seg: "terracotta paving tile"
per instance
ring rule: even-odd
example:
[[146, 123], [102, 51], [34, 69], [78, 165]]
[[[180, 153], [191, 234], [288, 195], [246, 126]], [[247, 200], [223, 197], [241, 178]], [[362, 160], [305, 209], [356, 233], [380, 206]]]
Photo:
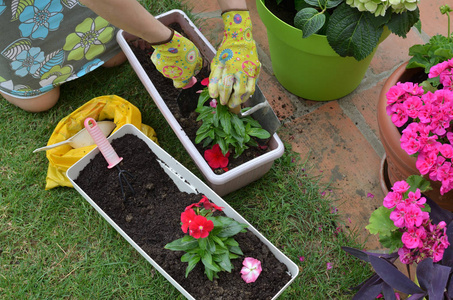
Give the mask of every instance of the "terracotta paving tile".
[[422, 31], [426, 32], [430, 36], [438, 34], [447, 35], [447, 16], [441, 14], [439, 10], [440, 6], [447, 4], [453, 9], [453, 2], [450, 0], [430, 0], [428, 1], [420, 1], [419, 5], [420, 9], [420, 15], [422, 26]]
[[276, 81], [275, 76], [269, 75], [265, 69], [262, 69], [260, 73], [258, 84], [262, 92], [271, 106], [277, 116], [280, 120], [284, 120], [292, 116], [296, 108], [292, 103], [283, 87]]
[[423, 44], [424, 42], [420, 36], [414, 28], [408, 33], [406, 38], [402, 38], [394, 34], [389, 35], [378, 47], [370, 65], [370, 70], [375, 74], [379, 74], [386, 71], [390, 70], [395, 67], [406, 61], [410, 58], [408, 54], [410, 47], [415, 44]]
[[[357, 228], [364, 239], [369, 235], [363, 229], [368, 223], [369, 216], [381, 203], [383, 196], [379, 183], [379, 177], [380, 159], [352, 122], [345, 115], [337, 102], [328, 102], [314, 112], [286, 124], [279, 132], [283, 140], [288, 141], [292, 144], [293, 150], [301, 154], [302, 159], [306, 158], [309, 153], [308, 165], [313, 167], [309, 174], [317, 175], [322, 174], [325, 182], [330, 182], [333, 189], [334, 198], [339, 199], [339, 210], [346, 217], [345, 224]], [[380, 245], [371, 239], [368, 243], [369, 248], [378, 249]], [[374, 194], [374, 198], [368, 197], [368, 193]]]
[[340, 100], [340, 103], [345, 100], [347, 101], [351, 101], [357, 109], [357, 110], [363, 117], [366, 123], [371, 129], [376, 136], [379, 136], [379, 131], [377, 123], [377, 105], [379, 97], [382, 87], [385, 82], [387, 78], [385, 78], [375, 83], [375, 85], [367, 89], [358, 92], [354, 92], [344, 99]]
[[192, 13], [196, 14], [197, 13], [203, 13], [215, 11], [220, 10], [220, 8], [217, 1], [211, 1], [213, 0], [207, 1], [199, 1], [187, 0], [183, 0], [182, 3], [187, 4], [189, 8], [191, 8]]

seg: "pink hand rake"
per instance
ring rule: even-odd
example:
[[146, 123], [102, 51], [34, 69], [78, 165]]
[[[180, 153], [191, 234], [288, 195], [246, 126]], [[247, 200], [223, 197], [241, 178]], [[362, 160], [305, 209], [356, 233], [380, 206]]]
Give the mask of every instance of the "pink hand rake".
[[109, 169], [115, 167], [117, 168], [119, 172], [118, 177], [123, 198], [126, 200], [126, 192], [125, 187], [127, 186], [132, 195], [134, 195], [135, 191], [128, 179], [128, 178], [133, 179], [136, 177], [127, 171], [120, 168], [119, 165], [123, 158], [119, 157], [109, 142], [100, 129], [97, 125], [96, 121], [92, 118], [87, 118], [84, 122], [85, 127], [97, 145], [101, 153], [104, 157], [109, 165], [108, 166]]

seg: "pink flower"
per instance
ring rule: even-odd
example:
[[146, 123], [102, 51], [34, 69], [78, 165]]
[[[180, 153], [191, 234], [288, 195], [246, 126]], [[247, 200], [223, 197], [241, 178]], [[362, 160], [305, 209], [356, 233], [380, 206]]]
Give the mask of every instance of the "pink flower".
[[405, 246], [410, 249], [413, 249], [423, 245], [422, 241], [425, 237], [426, 239], [426, 234], [425, 229], [422, 227], [417, 229], [413, 228], [408, 230], [409, 231], [404, 232], [401, 239], [404, 245]]
[[327, 270], [329, 270], [333, 268], [333, 265], [329, 262], [327, 262], [326, 266]]
[[301, 262], [304, 262], [305, 258], [304, 256], [300, 256], [299, 259]]
[[400, 203], [396, 206], [395, 210], [390, 213], [390, 218], [394, 223], [395, 226], [399, 228], [403, 228], [405, 225], [405, 209], [406, 205], [404, 203]]
[[408, 191], [410, 187], [408, 183], [405, 181], [398, 181], [396, 182], [395, 182], [392, 188], [393, 191], [399, 193], [403, 194], [407, 191]]
[[217, 104], [217, 100], [216, 99], [212, 99], [209, 103], [210, 106], [214, 108], [216, 108]]
[[410, 205], [405, 206], [404, 211], [405, 209], [405, 216], [404, 214], [405, 222], [405, 226], [410, 229], [414, 227], [419, 227], [425, 220], [429, 219], [429, 213], [427, 212], [423, 212], [420, 208], [420, 207], [414, 204], [410, 204]]
[[250, 283], [255, 282], [262, 271], [261, 262], [258, 260], [254, 258], [250, 257], [246, 257], [243, 262], [243, 266], [240, 272], [242, 278], [246, 283]]
[[443, 62], [433, 66], [430, 70], [428, 76], [430, 78], [434, 78], [439, 76], [449, 65], [448, 61], [445, 61]]
[[209, 165], [212, 169], [222, 168], [227, 167], [229, 161], [228, 158], [230, 154], [229, 150], [226, 155], [223, 155], [219, 145], [215, 144], [212, 148], [205, 151], [204, 156]]
[[400, 193], [393, 192], [389, 192], [386, 197], [385, 197], [383, 202], [383, 206], [389, 209], [393, 208], [395, 206], [402, 201], [402, 194]]
[[406, 247], [407, 246], [402, 246], [404, 247], [399, 248], [398, 253], [400, 261], [404, 264], [410, 264], [414, 261], [411, 250]]

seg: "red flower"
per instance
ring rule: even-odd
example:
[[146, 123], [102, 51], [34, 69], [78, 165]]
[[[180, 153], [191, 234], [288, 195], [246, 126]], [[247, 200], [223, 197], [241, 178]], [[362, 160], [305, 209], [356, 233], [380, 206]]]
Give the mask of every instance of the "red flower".
[[220, 207], [213, 203], [209, 201], [209, 199], [205, 196], [203, 196], [201, 200], [200, 199], [199, 204], [202, 204], [206, 210], [215, 210], [222, 211], [223, 207]]
[[194, 207], [200, 207], [200, 204], [198, 203], [194, 203], [190, 205], [185, 208], [185, 210], [192, 209]]
[[209, 78], [205, 78], [201, 81], [201, 85], [206, 86], [210, 85], [209, 84]]
[[224, 156], [218, 144], [215, 144], [212, 148], [205, 151], [204, 156], [209, 165], [212, 169], [223, 168], [225, 168], [228, 164], [228, 158], [230, 154], [229, 150], [225, 156]]
[[213, 223], [211, 220], [207, 220], [204, 216], [197, 215], [190, 223], [189, 228], [190, 229], [189, 234], [193, 237], [197, 239], [202, 238], [206, 238], [209, 234], [209, 233], [214, 227]]
[[182, 225], [181, 227], [183, 232], [186, 233], [191, 223], [196, 216], [196, 215], [193, 209], [187, 209], [182, 213], [181, 214], [181, 219]]

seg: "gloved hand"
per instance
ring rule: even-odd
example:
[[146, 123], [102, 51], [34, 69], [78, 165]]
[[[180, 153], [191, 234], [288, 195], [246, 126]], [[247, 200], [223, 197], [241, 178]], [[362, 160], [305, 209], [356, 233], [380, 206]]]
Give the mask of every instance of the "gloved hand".
[[210, 82], [208, 87], [210, 95], [213, 99], [219, 96], [221, 104], [234, 108], [244, 102], [254, 93], [256, 81], [260, 72], [261, 64], [258, 59], [255, 42], [252, 35], [252, 25], [248, 11], [230, 11], [222, 14], [224, 25], [224, 35], [222, 43], [217, 51], [217, 53], [211, 63], [211, 67]]
[[173, 83], [176, 88], [181, 88], [186, 86], [191, 80], [202, 68], [202, 59], [199, 51], [195, 45], [189, 40], [177, 32], [172, 30], [172, 34], [170, 39], [159, 44], [152, 44], [152, 46], [155, 50], [151, 56], [151, 60], [154, 64], [159, 72], [163, 74], [164, 76], [173, 80]]

